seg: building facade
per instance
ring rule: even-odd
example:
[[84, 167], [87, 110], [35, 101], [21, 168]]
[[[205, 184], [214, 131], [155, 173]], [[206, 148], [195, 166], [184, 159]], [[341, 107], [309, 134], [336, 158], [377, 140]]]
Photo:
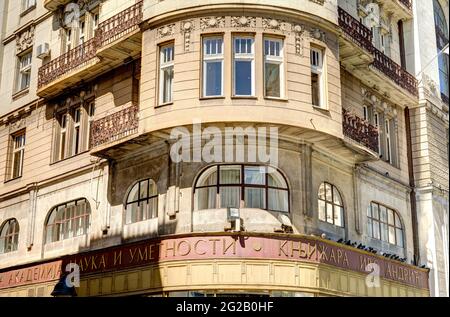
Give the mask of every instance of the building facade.
[[49, 296], [69, 265], [75, 263], [81, 273], [77, 296], [217, 296], [239, 294], [262, 296], [448, 296], [448, 54], [442, 53], [448, 43], [448, 0], [359, 0], [237, 1], [108, 0], [78, 1], [52, 0], [15, 2], [0, 0], [0, 154], [0, 296]]

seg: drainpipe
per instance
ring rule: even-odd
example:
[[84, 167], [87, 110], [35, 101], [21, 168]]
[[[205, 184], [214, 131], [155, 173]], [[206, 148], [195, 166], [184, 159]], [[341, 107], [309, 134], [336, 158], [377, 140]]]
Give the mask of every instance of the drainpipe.
[[418, 236], [419, 232], [418, 228], [417, 205], [416, 203], [415, 182], [413, 165], [412, 148], [412, 140], [410, 118], [410, 112], [408, 106], [405, 109], [405, 123], [407, 142], [407, 152], [408, 164], [409, 180], [409, 184], [411, 189], [410, 194], [412, 225], [413, 237], [414, 261], [416, 265], [419, 265], [420, 261], [419, 241]]

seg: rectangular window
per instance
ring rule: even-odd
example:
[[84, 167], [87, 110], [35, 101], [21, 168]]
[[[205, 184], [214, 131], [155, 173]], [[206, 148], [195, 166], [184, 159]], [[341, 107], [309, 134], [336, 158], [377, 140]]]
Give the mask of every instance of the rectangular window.
[[203, 39], [203, 97], [214, 97], [223, 95], [223, 68], [224, 62], [223, 45], [223, 41], [222, 37], [208, 37]]
[[81, 118], [82, 112], [81, 107], [79, 107], [74, 110], [73, 115], [73, 133], [72, 154], [76, 155], [80, 153], [81, 145], [81, 139], [82, 141], [81, 134]]
[[25, 54], [20, 57], [19, 58], [18, 80], [17, 86], [19, 91], [26, 89], [30, 87], [32, 58], [32, 51], [29, 51], [31, 52]]
[[24, 152], [25, 150], [25, 131], [23, 131], [12, 136], [12, 166], [10, 178], [13, 179], [21, 177], [23, 173]]
[[72, 40], [73, 42], [72, 33], [72, 29], [70, 28], [66, 30], [65, 39], [65, 51], [66, 53], [70, 51], [73, 47], [73, 45]]
[[235, 37], [234, 40], [234, 85], [233, 90], [235, 96], [254, 96], [255, 92], [254, 75], [255, 70], [254, 37]]
[[87, 111], [88, 111], [88, 121], [87, 134], [87, 138], [86, 143], [88, 148], [90, 148], [90, 141], [91, 131], [94, 119], [95, 113], [95, 101], [93, 101], [89, 103]]
[[284, 53], [283, 40], [279, 39], [265, 39], [264, 44], [264, 49], [265, 65], [264, 69], [265, 85], [265, 97], [275, 97], [279, 98], [283, 97], [284, 83], [284, 70], [283, 55]]
[[67, 132], [67, 125], [68, 117], [67, 113], [65, 113], [60, 116], [58, 121], [59, 125], [59, 134], [58, 155], [58, 160], [62, 160], [66, 158], [66, 152]]
[[23, 12], [31, 8], [36, 5], [36, 0], [22, 0], [22, 12]]
[[311, 83], [312, 105], [321, 108], [325, 108], [325, 85], [324, 80], [325, 82], [324, 69], [324, 55], [322, 50], [317, 48], [312, 47], [310, 56], [311, 64]]
[[159, 93], [160, 97], [160, 104], [165, 104], [173, 102], [173, 89], [174, 67], [174, 45], [172, 42], [171, 44], [160, 47], [160, 70], [159, 74], [160, 82]]
[[380, 120], [380, 116], [378, 112], [374, 112], [374, 124], [375, 126], [378, 130], [378, 154], [381, 154], [381, 137]]
[[86, 22], [83, 18], [83, 20], [79, 21], [79, 40], [78, 45], [84, 44], [87, 39], [86, 28]]
[[386, 118], [385, 123], [385, 159], [388, 163], [392, 164], [392, 149], [390, 124], [390, 120]]

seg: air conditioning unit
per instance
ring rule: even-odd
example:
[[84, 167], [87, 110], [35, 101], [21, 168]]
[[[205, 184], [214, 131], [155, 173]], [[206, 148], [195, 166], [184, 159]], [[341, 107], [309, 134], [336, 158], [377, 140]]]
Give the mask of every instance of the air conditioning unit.
[[41, 59], [43, 59], [50, 56], [50, 48], [48, 43], [44, 43], [38, 46], [37, 47], [37, 57]]

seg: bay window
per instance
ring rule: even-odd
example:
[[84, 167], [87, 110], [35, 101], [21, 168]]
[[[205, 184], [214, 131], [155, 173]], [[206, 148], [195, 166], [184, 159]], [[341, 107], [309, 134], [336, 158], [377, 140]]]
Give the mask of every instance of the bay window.
[[255, 96], [255, 64], [254, 41], [254, 37], [244, 36], [234, 37], [234, 67], [233, 65], [234, 83], [233, 88], [234, 96]]
[[173, 99], [173, 89], [174, 67], [174, 44], [172, 43], [167, 45], [160, 47], [160, 59], [159, 76], [160, 80], [159, 87], [160, 104], [164, 104], [171, 103]]
[[224, 62], [223, 41], [222, 37], [205, 37], [203, 40], [203, 97], [214, 97], [223, 95], [223, 68]]
[[284, 55], [283, 40], [279, 39], [264, 39], [264, 52], [265, 64], [264, 68], [265, 86], [265, 97], [275, 97], [279, 98], [283, 97], [284, 72], [283, 53]]

